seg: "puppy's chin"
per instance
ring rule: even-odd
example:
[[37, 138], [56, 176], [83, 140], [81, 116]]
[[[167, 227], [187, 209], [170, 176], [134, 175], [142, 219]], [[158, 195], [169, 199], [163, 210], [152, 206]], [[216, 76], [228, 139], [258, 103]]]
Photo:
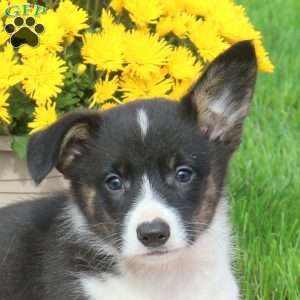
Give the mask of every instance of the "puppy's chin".
[[125, 260], [128, 264], [133, 265], [140, 265], [159, 266], [169, 264], [171, 264], [181, 257], [185, 251], [185, 248], [180, 248], [176, 249], [162, 249], [158, 250], [146, 251], [143, 253], [136, 254], [130, 255], [125, 257]]

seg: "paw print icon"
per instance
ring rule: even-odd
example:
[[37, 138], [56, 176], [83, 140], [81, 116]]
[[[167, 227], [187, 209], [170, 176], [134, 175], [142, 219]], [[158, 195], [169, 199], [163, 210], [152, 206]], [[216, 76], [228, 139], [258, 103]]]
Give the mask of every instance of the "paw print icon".
[[39, 41], [39, 34], [43, 33], [45, 29], [43, 25], [41, 24], [36, 24], [35, 19], [32, 17], [28, 17], [25, 19], [21, 17], [16, 17], [13, 22], [13, 24], [11, 23], [6, 25], [5, 27], [5, 31], [10, 35], [10, 39], [11, 43], [14, 48], [18, 48], [21, 46], [26, 44], [32, 47], [34, 47], [38, 45]]

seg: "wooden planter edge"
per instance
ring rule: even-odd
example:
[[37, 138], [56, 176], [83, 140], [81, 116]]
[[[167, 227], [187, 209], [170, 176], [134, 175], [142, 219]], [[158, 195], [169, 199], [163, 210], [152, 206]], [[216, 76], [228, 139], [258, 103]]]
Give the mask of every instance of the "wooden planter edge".
[[10, 146], [12, 138], [0, 136], [0, 166], [1, 164], [0, 173], [0, 207], [22, 200], [32, 199], [37, 197], [41, 197], [54, 192], [65, 190], [68, 186], [68, 182], [64, 179], [62, 175], [55, 170], [52, 171], [39, 186], [36, 186], [28, 173], [26, 163], [25, 161], [18, 160]]
[[11, 146], [12, 138], [8, 136], [0, 136], [0, 151], [12, 151]]

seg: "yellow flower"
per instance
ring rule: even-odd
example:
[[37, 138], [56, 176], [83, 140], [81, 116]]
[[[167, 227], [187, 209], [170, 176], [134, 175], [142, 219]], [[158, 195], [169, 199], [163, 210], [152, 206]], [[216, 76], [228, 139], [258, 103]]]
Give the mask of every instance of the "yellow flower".
[[113, 16], [110, 11], [111, 10], [103, 9], [102, 10], [101, 15], [99, 20], [103, 30], [108, 30], [114, 25], [115, 21]]
[[169, 78], [166, 79], [163, 72], [157, 74], [148, 80], [144, 80], [137, 77], [131, 76], [125, 73], [122, 78], [121, 85], [122, 90], [124, 93], [124, 101], [126, 102], [134, 100], [138, 98], [164, 97], [166, 97], [168, 92], [172, 89], [173, 81]]
[[169, 56], [171, 52], [171, 47], [164, 40], [160, 40], [157, 35], [152, 35], [148, 33], [144, 33], [140, 31], [133, 31], [129, 33], [125, 43], [125, 62], [128, 64], [126, 68], [126, 73], [130, 73], [131, 76], [136, 76], [145, 79], [150, 79], [152, 75], [159, 72], [161, 67], [167, 64]]
[[231, 43], [234, 43], [243, 40], [251, 40], [259, 38], [260, 34], [254, 28], [249, 19], [246, 15], [244, 7], [240, 5], [236, 5], [232, 2], [223, 0], [223, 1], [212, 0], [216, 5], [212, 8], [210, 13], [208, 14], [207, 19], [213, 22], [217, 27], [219, 32], [225, 39]]
[[173, 16], [173, 27], [172, 32], [173, 30], [174, 34], [181, 38], [185, 36], [187, 32], [189, 27], [196, 21], [196, 18], [193, 16], [189, 14], [182, 12], [184, 13], [179, 13]]
[[0, 0], [0, 18], [3, 18], [5, 15], [5, 10], [7, 9], [8, 5], [8, 4], [7, 0]]
[[75, 38], [75, 36], [67, 36], [65, 39], [65, 43], [64, 47], [68, 47], [69, 46], [74, 42]]
[[83, 44], [81, 51], [85, 63], [92, 64], [96, 65], [97, 69], [100, 70], [115, 71], [122, 68], [122, 66], [124, 59], [124, 52], [123, 37], [121, 33], [117, 31], [112, 32], [104, 31], [105, 32], [95, 34], [87, 33], [84, 35]]
[[30, 134], [45, 128], [52, 124], [53, 123], [57, 120], [56, 105], [57, 104], [53, 103], [52, 104], [49, 102], [43, 105], [37, 105], [33, 114], [34, 118], [34, 120], [33, 121], [28, 123], [28, 127], [31, 129]]
[[181, 38], [185, 37], [186, 34], [191, 25], [192, 25], [196, 22], [196, 18], [195, 17], [184, 12], [182, 12], [176, 14], [172, 16], [168, 16], [160, 19], [157, 25], [156, 29], [157, 33], [161, 36], [165, 35], [170, 32], [172, 32], [176, 35]]
[[2, 0], [3, 3], [6, 3], [6, 7], [4, 8], [7, 8], [9, 6], [19, 5], [28, 4], [28, 1], [24, 0], [25, 1], [21, 0]]
[[112, 0], [110, 4], [111, 7], [118, 13], [119, 13], [123, 10], [124, 4], [124, 0]]
[[14, 56], [14, 51], [11, 45], [7, 45], [4, 49], [4, 50], [0, 52], [0, 89], [6, 89], [16, 84], [20, 81], [21, 81], [22, 77], [20, 73], [20, 67], [21, 66], [17, 65], [17, 61], [15, 57]]
[[162, 12], [162, 8], [163, 8], [160, 0], [149, 0], [145, 1], [137, 0], [123, 0], [125, 9], [128, 10], [130, 16], [133, 21], [140, 27], [144, 27], [148, 25], [148, 24], [152, 24], [156, 23], [158, 18], [161, 16]]
[[64, 29], [61, 25], [58, 16], [59, 15], [52, 10], [48, 10], [46, 14], [40, 16], [37, 20], [37, 22], [42, 23], [40, 24], [44, 25], [45, 31], [40, 36], [40, 46], [36, 48], [38, 48], [42, 45], [46, 47], [52, 53], [63, 50], [62, 44], [64, 35]]
[[[205, 17], [209, 11], [212, 6], [211, 1], [212, 0], [162, 0], [163, 10], [163, 15], [170, 16], [175, 15], [179, 13], [184, 12], [189, 14], [194, 15]], [[217, 0], [215, 1], [219, 1], [221, 0]]]
[[9, 95], [4, 89], [0, 89], [0, 121], [1, 121], [8, 124], [10, 123], [11, 119], [9, 115], [8, 109], [9, 105], [7, 101], [9, 96]]
[[264, 48], [260, 39], [253, 41], [256, 52], [258, 64], [258, 69], [261, 71], [271, 73], [274, 71], [274, 66], [268, 56], [268, 54], [266, 50]]
[[56, 11], [57, 16], [64, 30], [65, 36], [69, 38], [72, 37], [78, 36], [78, 32], [89, 27], [87, 23], [88, 19], [88, 15], [86, 11], [81, 8], [80, 8], [75, 5], [69, 0], [62, 0], [64, 1], [60, 1], [59, 5]]
[[8, 40], [9, 36], [4, 29], [4, 26], [2, 21], [0, 19], [0, 46], [2, 45]]
[[164, 0], [162, 1], [163, 5], [163, 15], [171, 16], [183, 12], [194, 15], [205, 17], [207, 13], [212, 6], [210, 2], [212, 2], [209, 0]]
[[192, 80], [179, 81], [175, 81], [172, 92], [168, 95], [168, 98], [172, 99], [179, 100], [186, 94], [193, 84], [197, 78], [196, 78]]
[[156, 26], [156, 33], [160, 36], [164, 36], [171, 32], [172, 31], [174, 26], [173, 19], [172, 17], [168, 16], [166, 17], [164, 17], [160, 18]]
[[178, 13], [180, 10], [176, 2], [177, 1], [171, 0], [166, 0], [162, 1], [162, 15], [167, 16], [169, 16]]
[[125, 28], [123, 24], [117, 23], [116, 23], [114, 18], [110, 11], [105, 9], [103, 9], [100, 18], [100, 23], [104, 32], [108, 32], [111, 34], [116, 35], [120, 35], [122, 39], [122, 37], [125, 31]]
[[199, 75], [200, 71], [202, 70], [202, 66], [193, 55], [190, 50], [184, 47], [180, 46], [174, 50], [170, 56], [169, 60], [168, 67], [169, 72], [175, 79], [180, 80], [196, 79]]
[[92, 101], [89, 106], [91, 108], [95, 106], [100, 104], [102, 105], [106, 101], [111, 99], [115, 99], [114, 95], [115, 93], [118, 89], [118, 77], [116, 76], [111, 79], [109, 79], [108, 74], [104, 79], [104, 80], [101, 79], [96, 83], [95, 88], [95, 92], [93, 96]]
[[117, 106], [118, 104], [115, 102], [106, 102], [103, 104], [101, 104], [101, 110], [107, 110]]
[[[28, 4], [28, 1], [24, 0], [0, 0], [0, 18], [6, 17], [5, 16], [6, 9], [12, 6], [19, 5]], [[14, 13], [13, 9], [11, 13]]]
[[24, 45], [18, 49], [18, 51], [21, 55], [22, 56], [22, 60], [28, 57], [30, 57], [34, 56], [35, 58], [40, 57], [40, 58], [48, 55], [54, 52], [49, 51], [45, 45], [41, 45], [37, 47], [32, 47], [28, 45]]
[[218, 32], [216, 26], [211, 22], [198, 20], [198, 21], [191, 25], [189, 32], [189, 37], [194, 44], [197, 48], [200, 55], [206, 63], [211, 61], [220, 54], [226, 50], [229, 46], [221, 37]]
[[[190, 14], [206, 17], [207, 13], [210, 11], [211, 7], [214, 7], [211, 0], [173, 0], [176, 4], [177, 10], [179, 10], [184, 11]], [[226, 1], [227, 0], [215, 0], [219, 2]]]
[[54, 54], [49, 54], [41, 58], [37, 56], [30, 56], [23, 59], [23, 64], [21, 69], [23, 78], [22, 85], [27, 94], [32, 98], [37, 101], [38, 105], [47, 102], [51, 97], [55, 97], [61, 92], [61, 88], [64, 82], [64, 73], [67, 69], [64, 61], [60, 58]]
[[87, 68], [85, 64], [78, 64], [77, 67], [77, 75], [79, 75], [79, 76], [83, 74], [86, 70]]

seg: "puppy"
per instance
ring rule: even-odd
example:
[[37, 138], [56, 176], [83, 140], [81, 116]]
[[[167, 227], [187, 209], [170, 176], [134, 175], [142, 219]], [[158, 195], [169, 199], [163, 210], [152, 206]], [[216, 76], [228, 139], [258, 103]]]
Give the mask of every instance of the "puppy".
[[70, 113], [48, 128], [33, 135], [28, 146], [28, 168], [35, 182], [40, 183], [55, 166], [70, 182], [70, 192], [39, 200], [4, 208], [0, 211], [0, 300], [7, 300], [226, 300], [236, 300], [241, 298], [232, 270], [230, 228], [227, 215], [227, 202], [224, 190], [225, 179], [230, 159], [240, 143], [243, 122], [248, 112], [255, 84], [257, 66], [254, 48], [250, 42], [245, 41], [236, 44], [214, 60], [195, 84], [180, 102], [157, 99], [133, 102], [101, 113], [93, 111]]

